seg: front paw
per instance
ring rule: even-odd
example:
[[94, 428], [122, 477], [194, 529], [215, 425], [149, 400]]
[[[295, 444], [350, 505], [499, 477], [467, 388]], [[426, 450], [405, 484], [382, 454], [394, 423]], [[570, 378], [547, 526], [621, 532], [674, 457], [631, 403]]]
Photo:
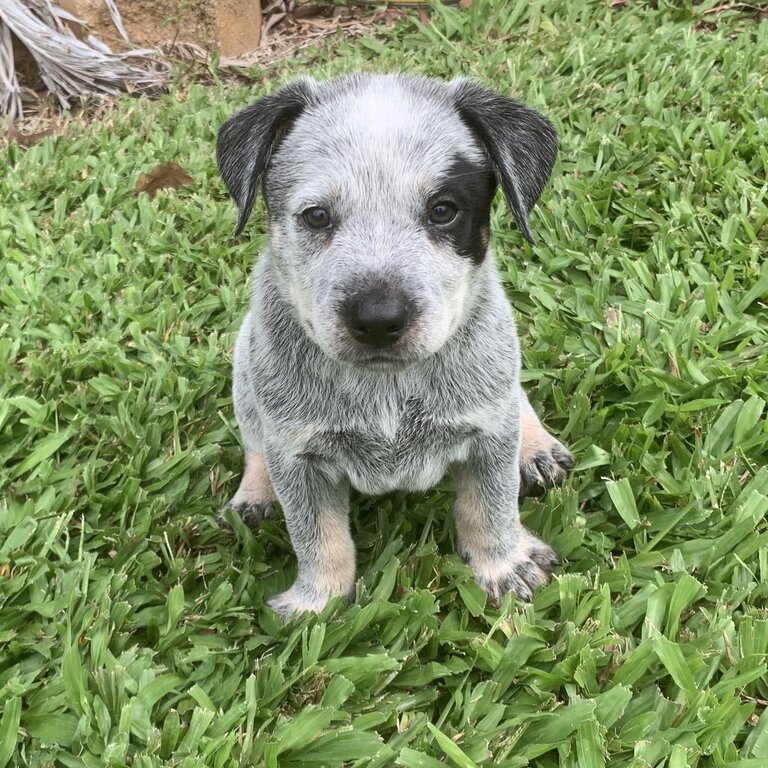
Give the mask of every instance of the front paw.
[[262, 521], [272, 518], [274, 514], [274, 507], [271, 502], [267, 503], [245, 502], [235, 503], [233, 500], [223, 507], [217, 516], [216, 521], [219, 526], [227, 529], [232, 528], [226, 519], [225, 514], [228, 509], [233, 509], [247, 527], [252, 528], [256, 528]]
[[557, 440], [548, 435], [547, 445], [542, 445], [537, 441], [526, 451], [527, 445], [523, 444], [520, 456], [520, 487], [518, 496], [520, 500], [530, 495], [539, 495], [549, 488], [562, 484], [575, 464], [575, 460], [571, 452]]
[[324, 593], [314, 587], [296, 582], [291, 588], [284, 592], [267, 599], [266, 603], [273, 610], [280, 615], [282, 619], [286, 621], [303, 613], [311, 612], [316, 613], [321, 613], [333, 595], [330, 590]]
[[549, 583], [553, 569], [560, 564], [560, 560], [554, 550], [529, 533], [525, 531], [515, 548], [507, 555], [490, 557], [481, 555], [475, 556], [470, 554], [465, 558], [474, 571], [476, 580], [485, 590], [492, 601], [498, 605], [506, 593], [512, 592], [521, 600], [530, 602], [537, 587]]

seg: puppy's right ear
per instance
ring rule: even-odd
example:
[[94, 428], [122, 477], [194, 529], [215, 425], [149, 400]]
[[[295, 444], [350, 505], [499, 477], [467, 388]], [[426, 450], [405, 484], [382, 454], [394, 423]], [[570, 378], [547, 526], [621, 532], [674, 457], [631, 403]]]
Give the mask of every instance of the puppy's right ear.
[[291, 121], [297, 118], [306, 107], [313, 103], [314, 81], [308, 78], [295, 81], [266, 96], [226, 121], [220, 129], [217, 138], [216, 153], [219, 169], [228, 191], [237, 204], [239, 212], [235, 235], [239, 235], [243, 230], [253, 208], [267, 163], [278, 140], [284, 133]]

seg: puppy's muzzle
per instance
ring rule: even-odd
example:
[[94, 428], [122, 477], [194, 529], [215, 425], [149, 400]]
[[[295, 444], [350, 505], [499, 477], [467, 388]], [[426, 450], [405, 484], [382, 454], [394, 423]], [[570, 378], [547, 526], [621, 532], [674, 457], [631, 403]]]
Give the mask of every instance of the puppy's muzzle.
[[413, 304], [403, 292], [392, 289], [375, 288], [356, 295], [347, 300], [342, 308], [342, 318], [351, 336], [357, 341], [370, 347], [379, 349], [391, 346], [401, 339], [407, 330], [413, 315]]

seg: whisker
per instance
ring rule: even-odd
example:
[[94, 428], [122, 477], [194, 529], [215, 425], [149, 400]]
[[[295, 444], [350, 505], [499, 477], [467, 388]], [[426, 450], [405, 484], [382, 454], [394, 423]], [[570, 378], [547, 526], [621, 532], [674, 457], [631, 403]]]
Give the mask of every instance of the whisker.
[[476, 170], [450, 176], [441, 177], [440, 182], [442, 183], [455, 180], [460, 179], [464, 177], [477, 175], [480, 174], [484, 174], [490, 171], [490, 169], [487, 170], [483, 169]]

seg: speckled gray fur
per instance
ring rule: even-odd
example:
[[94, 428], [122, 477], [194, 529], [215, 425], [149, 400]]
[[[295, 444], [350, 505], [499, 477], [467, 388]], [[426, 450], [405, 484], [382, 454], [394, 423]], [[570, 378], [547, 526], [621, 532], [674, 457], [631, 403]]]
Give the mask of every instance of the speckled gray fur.
[[[216, 151], [222, 176], [240, 211], [238, 231], [245, 225], [260, 187], [264, 189], [269, 221], [269, 244], [254, 267], [252, 303], [236, 342], [233, 385], [236, 414], [251, 467], [264, 461], [270, 479], [245, 481], [232, 503], [237, 509], [262, 508], [276, 497], [281, 504], [299, 565], [295, 585], [269, 602], [283, 616], [323, 608], [330, 596], [354, 594], [355, 552], [347, 521], [349, 488], [375, 495], [396, 489], [426, 491], [451, 469], [457, 480], [456, 524], [460, 551], [493, 600], [510, 591], [527, 600], [558, 561], [553, 551], [520, 526], [517, 500], [522, 487], [560, 483], [574, 463], [569, 452], [543, 429], [519, 387], [519, 351], [515, 325], [493, 258], [487, 255], [488, 210], [495, 183], [500, 185], [521, 230], [531, 239], [528, 216], [548, 178], [556, 155], [556, 135], [550, 123], [535, 111], [463, 79], [447, 83], [410, 76], [351, 75], [324, 82], [302, 79], [271, 94], [226, 122], [220, 132]], [[353, 338], [341, 314], [346, 301], [372, 288], [406, 295], [413, 308], [405, 334], [383, 354]], [[451, 169], [461, 168], [474, 198], [459, 206], [458, 219], [449, 226], [436, 226], [426, 213], [436, 196], [461, 196], [464, 180], [451, 177]], [[333, 225], [322, 231], [310, 229], [301, 213], [317, 205], [328, 211]]]

